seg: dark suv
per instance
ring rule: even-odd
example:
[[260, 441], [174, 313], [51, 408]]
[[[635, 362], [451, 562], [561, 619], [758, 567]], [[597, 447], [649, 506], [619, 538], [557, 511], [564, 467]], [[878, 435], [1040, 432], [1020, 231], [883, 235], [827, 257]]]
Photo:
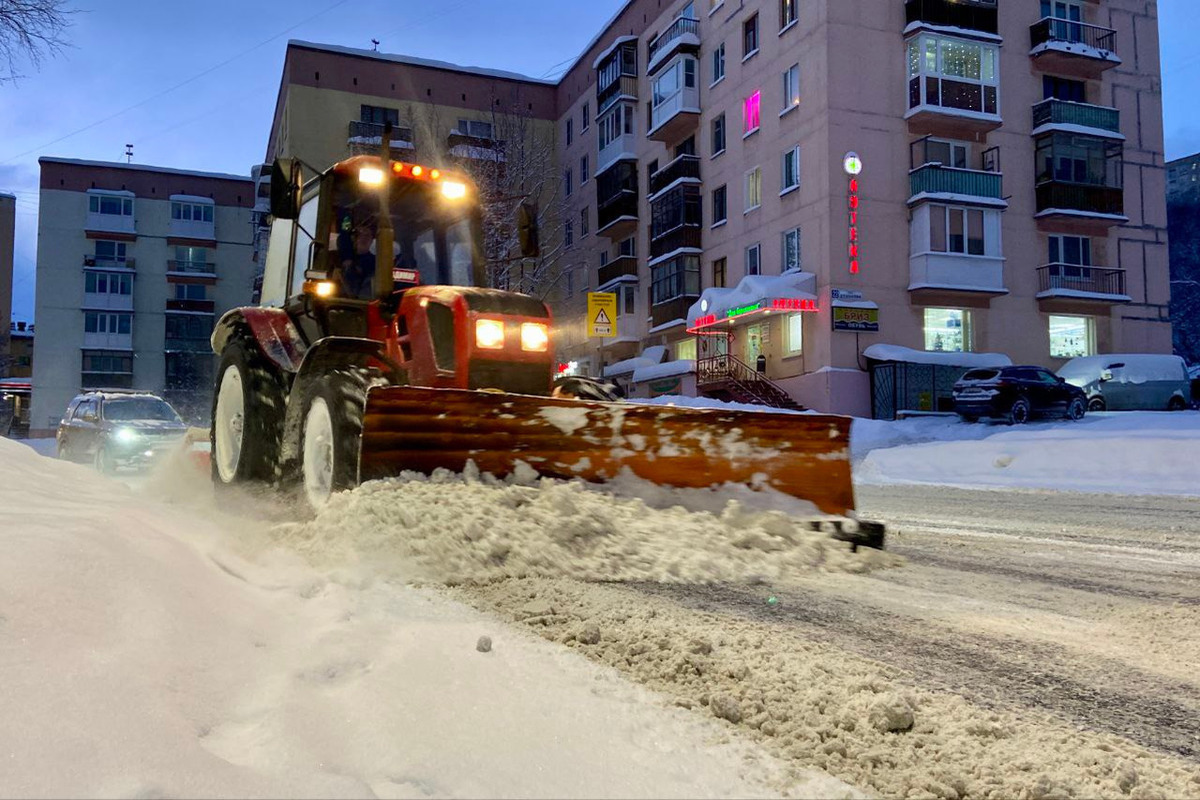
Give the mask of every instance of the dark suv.
[[94, 464], [99, 471], [110, 473], [120, 467], [147, 468], [170, 451], [181, 446], [189, 428], [170, 405], [155, 395], [142, 393], [95, 392], [81, 393], [72, 400], [57, 430], [57, 452], [59, 458]]
[[1035, 366], [1012, 366], [999, 368], [981, 368], [970, 370], [955, 383], [953, 390], [956, 411], [965, 421], [974, 422], [982, 417], [1001, 418], [1012, 424], [1024, 424], [1034, 417], [1060, 416], [1073, 420], [1083, 419], [1087, 408], [1087, 398], [1083, 390], [1066, 382], [1047, 369]]

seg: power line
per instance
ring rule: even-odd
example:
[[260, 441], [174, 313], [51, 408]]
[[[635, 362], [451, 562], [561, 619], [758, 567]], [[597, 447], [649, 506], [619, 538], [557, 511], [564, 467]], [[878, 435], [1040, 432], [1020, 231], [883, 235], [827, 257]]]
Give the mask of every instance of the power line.
[[9, 158], [0, 163], [6, 164], [49, 147], [107, 122], [191, 83], [284, 36], [288, 33], [341, 6], [347, 4], [351, 0], [338, 0], [334, 4], [249, 48], [170, 87], [122, 109], [112, 114], [47, 143]]

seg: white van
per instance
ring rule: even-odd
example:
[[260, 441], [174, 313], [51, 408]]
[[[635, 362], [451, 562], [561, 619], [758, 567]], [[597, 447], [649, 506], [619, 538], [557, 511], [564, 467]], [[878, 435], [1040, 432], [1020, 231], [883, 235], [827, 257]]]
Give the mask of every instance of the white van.
[[1083, 389], [1088, 395], [1089, 411], [1115, 410], [1183, 410], [1190, 406], [1191, 389], [1185, 362], [1181, 357], [1171, 355], [1131, 354], [1107, 354], [1070, 359], [1057, 373], [1064, 380]]

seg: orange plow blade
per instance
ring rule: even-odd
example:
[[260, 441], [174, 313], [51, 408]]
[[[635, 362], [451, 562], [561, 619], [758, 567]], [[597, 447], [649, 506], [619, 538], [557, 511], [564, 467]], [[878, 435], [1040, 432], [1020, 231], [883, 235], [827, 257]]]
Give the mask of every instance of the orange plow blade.
[[587, 401], [461, 390], [387, 387], [370, 390], [366, 401], [360, 468], [362, 481], [394, 476], [405, 470], [428, 473], [440, 467], [458, 472], [471, 460], [482, 471], [505, 477], [522, 461], [544, 476], [601, 483], [618, 476], [625, 468], [634, 475], [660, 485], [683, 488], [706, 488], [730, 483], [775, 490], [810, 502], [826, 514], [849, 515], [855, 509], [849, 450], [850, 417], [757, 412]]

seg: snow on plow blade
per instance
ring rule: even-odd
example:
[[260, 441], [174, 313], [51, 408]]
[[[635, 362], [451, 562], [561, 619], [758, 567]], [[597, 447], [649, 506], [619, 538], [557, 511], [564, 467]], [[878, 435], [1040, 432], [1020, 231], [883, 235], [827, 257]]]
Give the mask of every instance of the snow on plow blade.
[[406, 470], [428, 473], [440, 467], [459, 472], [471, 460], [482, 471], [505, 477], [523, 460], [543, 476], [601, 482], [614, 478], [625, 468], [639, 477], [660, 485], [684, 488], [704, 488], [729, 483], [772, 489], [810, 502], [827, 515], [849, 515], [855, 508], [849, 454], [850, 419], [846, 417], [700, 409], [627, 403], [608, 403], [462, 390], [390, 387], [371, 389], [366, 403], [361, 458], [361, 480], [389, 477]]

